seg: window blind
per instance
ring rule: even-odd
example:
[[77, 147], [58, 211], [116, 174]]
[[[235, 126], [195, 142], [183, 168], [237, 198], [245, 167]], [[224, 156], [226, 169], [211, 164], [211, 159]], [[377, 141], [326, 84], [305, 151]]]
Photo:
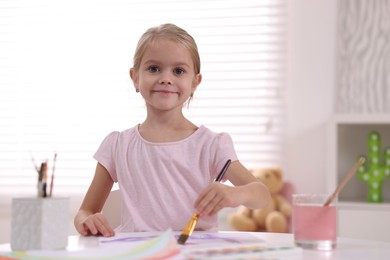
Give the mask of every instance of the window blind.
[[0, 0], [0, 194], [10, 196], [17, 194], [35, 194], [37, 177], [32, 158], [36, 164], [48, 160], [49, 174], [53, 171], [53, 154], [58, 154], [55, 166], [55, 183], [54, 194], [84, 194], [94, 174], [96, 163], [92, 157], [104, 137], [113, 130], [123, 130], [142, 122], [145, 116], [145, 106], [141, 96], [135, 92], [128, 74], [136, 44], [141, 35], [147, 28], [164, 23], [174, 23], [186, 29], [196, 40], [200, 51], [203, 80], [185, 113], [195, 124], [202, 124], [217, 132], [227, 132], [231, 134], [240, 160], [249, 168], [284, 163], [284, 96], [287, 36], [286, 27], [286, 0], [195, 0], [141, 0], [137, 1], [115, 0], [56, 0], [14, 1]]

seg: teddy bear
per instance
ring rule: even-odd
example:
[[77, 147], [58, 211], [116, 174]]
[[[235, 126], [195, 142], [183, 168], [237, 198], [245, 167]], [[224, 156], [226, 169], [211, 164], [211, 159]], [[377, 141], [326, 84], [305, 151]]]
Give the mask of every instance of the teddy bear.
[[240, 231], [250, 231], [248, 232], [261, 231], [283, 233], [288, 232], [289, 226], [289, 218], [290, 220], [292, 210], [291, 205], [280, 193], [284, 183], [281, 168], [276, 166], [272, 166], [274, 167], [260, 168], [250, 170], [254, 176], [268, 187], [271, 195], [271, 201], [266, 207], [258, 209], [250, 209], [242, 206], [236, 211], [232, 213], [228, 216], [228, 220], [233, 229]]

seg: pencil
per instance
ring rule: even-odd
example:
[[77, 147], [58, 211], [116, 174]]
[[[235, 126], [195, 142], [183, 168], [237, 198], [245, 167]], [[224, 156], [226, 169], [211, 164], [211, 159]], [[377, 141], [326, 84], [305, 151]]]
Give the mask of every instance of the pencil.
[[327, 200], [324, 204], [323, 206], [329, 206], [334, 199], [340, 192], [348, 182], [354, 174], [365, 161], [365, 159], [364, 157], [360, 157], [358, 161], [355, 164], [350, 171], [343, 179], [336, 189], [332, 194]]
[[43, 188], [42, 193], [42, 197], [47, 197], [47, 162], [44, 162], [43, 164], [42, 162], [41, 169], [43, 175], [42, 178], [42, 185], [43, 183], [42, 190]]
[[55, 152], [53, 162], [52, 172], [50, 186], [49, 193], [49, 197], [52, 197], [53, 188], [54, 180], [55, 165], [57, 156], [57, 152], [56, 154]]
[[46, 191], [45, 193], [46, 187], [46, 177], [45, 162], [42, 162], [40, 167], [38, 171], [38, 197], [46, 197]]
[[[199, 215], [196, 213], [194, 213], [183, 230], [181, 235], [180, 236], [177, 241], [178, 243], [179, 244], [184, 245], [186, 241], [192, 233], [195, 228], [196, 225], [199, 218]], [[215, 182], [220, 182], [223, 178], [231, 162], [230, 158], [225, 164], [221, 171], [218, 175], [215, 180]]]

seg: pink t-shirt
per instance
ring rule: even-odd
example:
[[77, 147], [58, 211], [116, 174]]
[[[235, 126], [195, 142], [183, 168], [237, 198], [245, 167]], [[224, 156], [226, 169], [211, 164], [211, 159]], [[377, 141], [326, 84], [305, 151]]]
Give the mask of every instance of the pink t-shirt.
[[[122, 224], [116, 228], [116, 232], [162, 231], [168, 229], [176, 231], [181, 231], [195, 211], [193, 205], [200, 192], [210, 183], [214, 180], [228, 159], [235, 161], [237, 157], [231, 137], [226, 133], [214, 133], [203, 125], [190, 136], [177, 142], [159, 143], [152, 143], [142, 138], [137, 126], [121, 132], [112, 132], [105, 138], [93, 157], [106, 168], [114, 181], [118, 183], [123, 198], [122, 211]], [[211, 217], [202, 217], [198, 222], [195, 230], [217, 230], [217, 216]]]

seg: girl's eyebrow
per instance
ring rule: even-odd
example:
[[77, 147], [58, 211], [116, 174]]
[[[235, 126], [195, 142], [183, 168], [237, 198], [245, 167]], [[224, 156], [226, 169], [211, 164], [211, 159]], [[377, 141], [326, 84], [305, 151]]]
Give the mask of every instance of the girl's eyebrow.
[[[173, 66], [178, 67], [186, 67], [190, 68], [191, 67], [188, 63], [184, 62], [178, 62], [173, 64], [175, 65]], [[155, 64], [159, 65], [163, 62], [151, 59], [150, 60], [146, 60], [144, 64], [148, 65], [151, 64]]]
[[157, 64], [161, 62], [154, 60], [153, 60], [147, 60], [143, 63], [148, 64]]

